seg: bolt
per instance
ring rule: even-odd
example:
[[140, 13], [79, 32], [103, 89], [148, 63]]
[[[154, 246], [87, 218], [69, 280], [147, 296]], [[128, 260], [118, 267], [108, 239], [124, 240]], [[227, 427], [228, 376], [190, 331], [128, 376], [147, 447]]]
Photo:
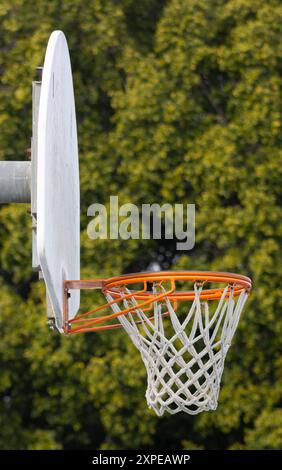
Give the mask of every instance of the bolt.
[[42, 80], [43, 67], [42, 66], [38, 66], [37, 68], [36, 66], [36, 81], [37, 81], [41, 82]]
[[64, 330], [65, 334], [69, 334], [69, 333], [71, 329], [71, 325], [67, 320], [65, 323], [65, 326]]
[[54, 329], [55, 331], [55, 320], [53, 319], [49, 319], [47, 322], [48, 327], [53, 331]]

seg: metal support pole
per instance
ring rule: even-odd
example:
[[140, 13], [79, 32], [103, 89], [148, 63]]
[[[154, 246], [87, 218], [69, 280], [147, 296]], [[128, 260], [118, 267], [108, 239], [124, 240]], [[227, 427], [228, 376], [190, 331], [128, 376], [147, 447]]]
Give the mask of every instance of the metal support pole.
[[0, 161], [0, 203], [31, 203], [31, 162], [21, 161]]

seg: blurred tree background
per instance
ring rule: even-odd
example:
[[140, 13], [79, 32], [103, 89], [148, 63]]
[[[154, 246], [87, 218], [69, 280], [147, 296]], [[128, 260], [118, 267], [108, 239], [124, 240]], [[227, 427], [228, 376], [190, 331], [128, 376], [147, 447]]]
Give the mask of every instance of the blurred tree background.
[[[277, 0], [66, 0], [0, 0], [0, 159], [24, 160], [31, 133], [31, 84], [36, 66], [42, 65], [47, 41], [52, 30], [61, 29], [66, 33], [71, 53], [78, 119], [81, 190], [81, 254], [82, 278], [111, 276], [145, 269], [155, 260], [163, 268], [233, 271], [252, 276], [254, 287], [227, 358], [218, 409], [195, 416], [183, 414], [158, 418], [147, 408], [144, 396], [146, 379], [145, 370], [139, 355], [125, 333], [119, 331], [63, 337], [49, 331], [46, 326], [43, 284], [31, 270], [31, 219], [27, 213], [29, 206], [8, 205], [0, 207], [0, 397], [0, 449], [7, 449], [276, 449], [282, 447], [282, 375], [281, 258], [281, 203], [282, 163], [279, 148], [279, 64], [281, 49], [281, 3]], [[196, 246], [191, 252], [177, 252], [172, 241], [112, 240], [92, 241], [87, 236], [87, 207], [94, 202], [108, 203], [110, 195], [118, 195], [121, 203], [196, 203]], [[86, 297], [83, 302], [103, 302], [100, 297]]]

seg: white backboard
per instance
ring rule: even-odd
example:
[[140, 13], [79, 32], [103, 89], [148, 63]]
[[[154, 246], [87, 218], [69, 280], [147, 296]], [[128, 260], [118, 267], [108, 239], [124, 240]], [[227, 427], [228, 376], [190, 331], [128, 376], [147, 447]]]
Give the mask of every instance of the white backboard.
[[[63, 327], [63, 280], [80, 280], [80, 197], [77, 134], [75, 106], [70, 58], [66, 39], [62, 31], [54, 31], [50, 36], [45, 57], [42, 79], [38, 121], [38, 150], [37, 189], [37, 249], [40, 266], [56, 319], [56, 326], [61, 332]], [[69, 319], [73, 318], [78, 310], [80, 302], [80, 295], [79, 290], [74, 290], [69, 301]]]

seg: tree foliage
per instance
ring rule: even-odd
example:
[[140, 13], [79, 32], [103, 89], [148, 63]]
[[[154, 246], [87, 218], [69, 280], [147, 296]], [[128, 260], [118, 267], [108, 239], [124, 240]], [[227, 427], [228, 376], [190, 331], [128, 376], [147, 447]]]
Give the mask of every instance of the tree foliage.
[[[143, 270], [155, 259], [164, 268], [222, 270], [251, 275], [254, 288], [227, 359], [218, 410], [191, 417], [183, 414], [158, 418], [147, 408], [144, 398], [146, 375], [139, 355], [123, 331], [63, 337], [50, 333], [45, 325], [44, 288], [31, 271], [31, 223], [26, 206], [3, 206], [0, 210], [0, 361], [0, 449], [72, 448], [123, 449], [137, 448], [276, 449], [282, 446], [281, 394], [282, 390], [281, 347], [282, 330], [280, 283], [282, 272], [279, 254], [281, 243], [281, 150], [279, 146], [279, 66], [281, 47], [281, 6], [278, 0], [119, 0], [70, 0], [66, 2], [37, 0], [36, 5], [30, 0], [0, 0], [0, 159], [24, 159], [31, 132], [31, 83], [35, 67], [42, 63], [47, 40], [52, 29], [62, 29], [68, 38], [73, 68], [79, 135], [81, 194], [81, 253], [82, 277], [102, 277]], [[121, 202], [148, 203], [196, 203], [196, 246], [191, 252], [177, 252], [174, 244], [164, 240], [103, 240], [94, 242], [87, 237], [87, 207], [94, 202], [108, 203], [110, 195], [119, 195]], [[101, 303], [101, 298], [84, 296], [82, 302]]]

